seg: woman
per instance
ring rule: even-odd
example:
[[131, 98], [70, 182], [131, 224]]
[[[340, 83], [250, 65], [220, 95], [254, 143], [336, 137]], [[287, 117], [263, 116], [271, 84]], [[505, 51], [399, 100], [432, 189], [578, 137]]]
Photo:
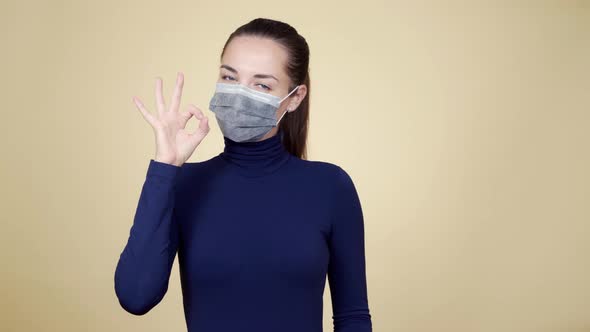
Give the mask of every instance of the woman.
[[[167, 292], [171, 268], [177, 252], [178, 256], [187, 331], [202, 332], [322, 332], [323, 296], [327, 274], [331, 293], [334, 329], [338, 332], [372, 332], [366, 282], [363, 214], [356, 189], [349, 175], [339, 166], [326, 162], [305, 160], [309, 107], [309, 50], [306, 41], [287, 23], [258, 18], [237, 29], [228, 39], [221, 54], [221, 65], [215, 93], [209, 104], [223, 133], [225, 148], [219, 155], [203, 162], [185, 163], [209, 131], [208, 119], [197, 106], [190, 105], [188, 112], [178, 112], [184, 77], [179, 73], [170, 106], [165, 105], [160, 78], [156, 85], [157, 114], [151, 115], [139, 100], [134, 98], [141, 113], [153, 128], [156, 138], [156, 156], [150, 161], [128, 241], [119, 259], [114, 277], [116, 294], [122, 307], [132, 314], [143, 315], [159, 303]], [[183, 128], [193, 115], [200, 121], [197, 131], [190, 134]]]

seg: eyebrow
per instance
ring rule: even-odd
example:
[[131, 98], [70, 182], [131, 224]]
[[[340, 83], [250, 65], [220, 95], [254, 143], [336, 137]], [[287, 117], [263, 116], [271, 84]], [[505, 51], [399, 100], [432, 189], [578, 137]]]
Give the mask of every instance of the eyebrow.
[[[268, 74], [256, 74], [252, 77], [259, 78], [270, 78], [275, 79], [278, 83], [279, 81], [275, 76]], [[222, 68], [224, 68], [232, 72], [237, 74], [238, 72], [237, 70], [232, 67], [228, 65], [223, 64], [219, 67]]]

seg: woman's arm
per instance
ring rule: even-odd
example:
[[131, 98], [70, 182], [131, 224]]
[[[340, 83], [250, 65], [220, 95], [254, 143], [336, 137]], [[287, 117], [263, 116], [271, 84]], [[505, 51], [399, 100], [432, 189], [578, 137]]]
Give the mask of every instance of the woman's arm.
[[328, 274], [332, 304], [334, 332], [371, 332], [373, 327], [369, 310], [366, 277], [365, 260], [364, 225], [362, 209], [357, 191], [351, 178], [342, 168], [338, 167], [337, 185], [334, 194], [334, 210], [330, 240], [330, 259]]
[[130, 313], [137, 315], [142, 315], [148, 312], [162, 300], [167, 290], [172, 266], [177, 252], [179, 237], [179, 228], [174, 214], [175, 196], [175, 186], [178, 179], [181, 167], [156, 161], [151, 159], [136, 210], [133, 223], [127, 243], [120, 256], [114, 275], [114, 288], [121, 306]]

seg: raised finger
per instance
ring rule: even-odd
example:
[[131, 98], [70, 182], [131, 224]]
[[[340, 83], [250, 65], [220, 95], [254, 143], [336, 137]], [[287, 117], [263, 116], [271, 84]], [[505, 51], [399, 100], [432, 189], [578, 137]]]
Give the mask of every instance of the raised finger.
[[156, 77], [155, 93], [156, 99], [156, 103], [158, 114], [163, 114], [165, 111], [165, 101], [164, 99], [162, 89], [163, 91], [163, 83], [161, 78], [160, 77]]
[[144, 118], [150, 125], [154, 126], [155, 119], [153, 117], [147, 110], [142, 102], [138, 98], [134, 96], [133, 99], [133, 100], [137, 107], [140, 112]]
[[184, 75], [180, 72], [178, 72], [177, 75], [176, 84], [174, 89], [172, 98], [171, 100], [170, 111], [178, 111], [182, 94], [182, 91], [184, 83]]

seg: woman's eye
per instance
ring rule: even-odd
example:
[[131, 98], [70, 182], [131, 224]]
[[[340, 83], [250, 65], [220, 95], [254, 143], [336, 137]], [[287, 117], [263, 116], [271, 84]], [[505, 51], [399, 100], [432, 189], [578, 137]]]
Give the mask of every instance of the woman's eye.
[[266, 90], [270, 90], [270, 87], [267, 86], [263, 84], [259, 84], [262, 88]]
[[226, 75], [223, 75], [222, 78], [224, 80], [226, 80], [226, 78], [231, 78], [229, 79], [234, 80], [234, 78], [230, 76]]

